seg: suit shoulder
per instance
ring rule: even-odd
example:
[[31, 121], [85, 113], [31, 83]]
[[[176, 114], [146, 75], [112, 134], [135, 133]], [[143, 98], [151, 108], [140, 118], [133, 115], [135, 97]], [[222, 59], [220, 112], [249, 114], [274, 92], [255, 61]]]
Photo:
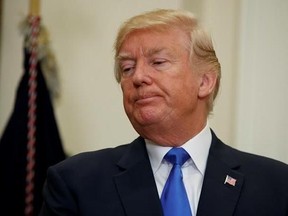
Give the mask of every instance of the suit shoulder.
[[215, 154], [216, 154], [221, 158], [227, 158], [228, 161], [232, 161], [239, 160], [245, 164], [246, 163], [252, 163], [250, 162], [256, 163], [265, 164], [273, 166], [278, 166], [283, 168], [286, 169], [288, 168], [288, 165], [285, 163], [275, 159], [253, 153], [251, 153], [237, 149], [236, 148], [226, 144], [221, 141], [216, 135], [213, 130], [211, 130], [212, 134], [212, 142], [210, 150], [210, 153]]
[[236, 164], [240, 165], [240, 169], [244, 169], [246, 172], [253, 173], [258, 173], [258, 174], [262, 173], [265, 175], [272, 175], [284, 177], [287, 181], [288, 179], [288, 165], [285, 163], [275, 159], [260, 155], [243, 151], [227, 145], [222, 142], [218, 139], [218, 144], [214, 145], [214, 150], [213, 152], [222, 158], [225, 162], [229, 161], [229, 163], [233, 164], [237, 165]]
[[247, 165], [252, 164], [256, 166], [269, 168], [278, 169], [282, 169], [282, 170], [287, 172], [288, 175], [288, 165], [285, 163], [276, 159], [271, 158], [269, 157], [247, 152], [230, 147], [230, 148], [234, 150], [234, 155], [243, 165]]
[[59, 163], [53, 166], [49, 167], [47, 175], [50, 178], [62, 178], [66, 183], [74, 186], [81, 182], [85, 180], [87, 182], [97, 179], [97, 181], [104, 181], [108, 179], [111, 181], [112, 177], [118, 174], [122, 171], [121, 167], [119, 165], [119, 161], [132, 149], [136, 146], [136, 148], [139, 144], [142, 145], [141, 142], [133, 141], [132, 143], [104, 149], [93, 151], [80, 153], [70, 157]]
[[131, 142], [131, 143], [119, 145], [119, 146], [108, 148], [92, 151], [79, 153], [68, 158], [57, 164], [52, 167], [58, 170], [64, 169], [62, 170], [75, 170], [75, 166], [78, 170], [98, 169], [96, 168], [104, 167], [108, 168], [113, 166], [114, 167], [122, 157], [134, 147], [139, 145], [142, 141], [142, 137], [138, 137], [138, 138]]
[[91, 151], [79, 153], [69, 157], [63, 161], [55, 165], [59, 167], [64, 166], [72, 166], [77, 165], [77, 166], [81, 165], [86, 166], [93, 163], [101, 163], [111, 161], [116, 161], [129, 149], [130, 145], [131, 144], [126, 144], [115, 147], [107, 148]]

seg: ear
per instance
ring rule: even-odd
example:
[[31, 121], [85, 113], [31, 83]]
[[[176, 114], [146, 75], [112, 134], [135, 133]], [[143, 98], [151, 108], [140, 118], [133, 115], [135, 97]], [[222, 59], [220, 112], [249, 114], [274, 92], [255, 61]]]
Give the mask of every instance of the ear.
[[199, 87], [198, 96], [200, 98], [204, 98], [208, 96], [212, 93], [214, 89], [216, 84], [217, 76], [215, 72], [213, 71], [209, 71], [200, 75], [200, 83]]

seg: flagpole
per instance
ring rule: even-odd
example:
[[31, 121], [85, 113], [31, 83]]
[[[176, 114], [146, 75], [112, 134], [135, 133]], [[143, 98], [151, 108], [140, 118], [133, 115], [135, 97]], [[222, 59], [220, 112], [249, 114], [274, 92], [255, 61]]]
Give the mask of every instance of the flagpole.
[[24, 212], [25, 216], [34, 216], [35, 214], [34, 201], [35, 203], [35, 171], [36, 159], [37, 127], [37, 99], [38, 93], [37, 88], [38, 84], [37, 79], [38, 71], [37, 73], [38, 53], [38, 38], [40, 26], [40, 18], [39, 14], [40, 10], [40, 4], [39, 0], [30, 0], [28, 19], [29, 26], [30, 32], [28, 36], [28, 39], [31, 45], [27, 48], [29, 53], [29, 67], [28, 90], [28, 105], [27, 103], [28, 108], [27, 119], [28, 117], [27, 128], [27, 153], [26, 157], [27, 161], [26, 166], [26, 171], [25, 202], [25, 207]]
[[40, 0], [30, 0], [29, 5], [29, 15], [34, 16], [39, 16], [40, 14]]
[[2, 136], [0, 138], [0, 195], [5, 198], [1, 200], [0, 215], [35, 216], [39, 214], [41, 208], [43, 203], [43, 197], [42, 192], [46, 177], [48, 167], [53, 165], [61, 161], [66, 158], [53, 109], [53, 105], [50, 96], [50, 92], [47, 87], [46, 80], [43, 74], [43, 70], [50, 73], [57, 73], [54, 61], [51, 67], [51, 54], [49, 48], [49, 41], [41, 21], [39, 0], [26, 0], [27, 12], [25, 19], [20, 24], [20, 30], [23, 36], [22, 53], [23, 51], [23, 73], [18, 85], [13, 109]]

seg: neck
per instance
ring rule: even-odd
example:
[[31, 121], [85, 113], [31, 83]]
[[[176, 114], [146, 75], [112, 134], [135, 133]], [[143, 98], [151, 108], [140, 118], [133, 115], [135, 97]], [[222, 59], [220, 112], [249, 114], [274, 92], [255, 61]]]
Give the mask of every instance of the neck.
[[202, 119], [198, 119], [194, 121], [178, 124], [176, 122], [172, 122], [169, 126], [169, 124], [161, 125], [152, 125], [139, 129], [135, 128], [138, 133], [144, 138], [148, 139], [162, 146], [166, 146], [177, 147], [182, 145], [190, 139], [192, 138], [202, 131], [205, 126], [206, 126], [207, 121], [206, 117]]

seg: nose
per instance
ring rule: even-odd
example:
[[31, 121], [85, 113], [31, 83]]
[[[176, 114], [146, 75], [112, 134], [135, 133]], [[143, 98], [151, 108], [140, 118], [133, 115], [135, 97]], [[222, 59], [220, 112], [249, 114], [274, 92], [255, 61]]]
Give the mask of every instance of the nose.
[[144, 63], [138, 62], [136, 65], [136, 67], [133, 76], [133, 82], [134, 86], [138, 87], [144, 85], [151, 85], [153, 80], [152, 81], [151, 73], [149, 67]]

